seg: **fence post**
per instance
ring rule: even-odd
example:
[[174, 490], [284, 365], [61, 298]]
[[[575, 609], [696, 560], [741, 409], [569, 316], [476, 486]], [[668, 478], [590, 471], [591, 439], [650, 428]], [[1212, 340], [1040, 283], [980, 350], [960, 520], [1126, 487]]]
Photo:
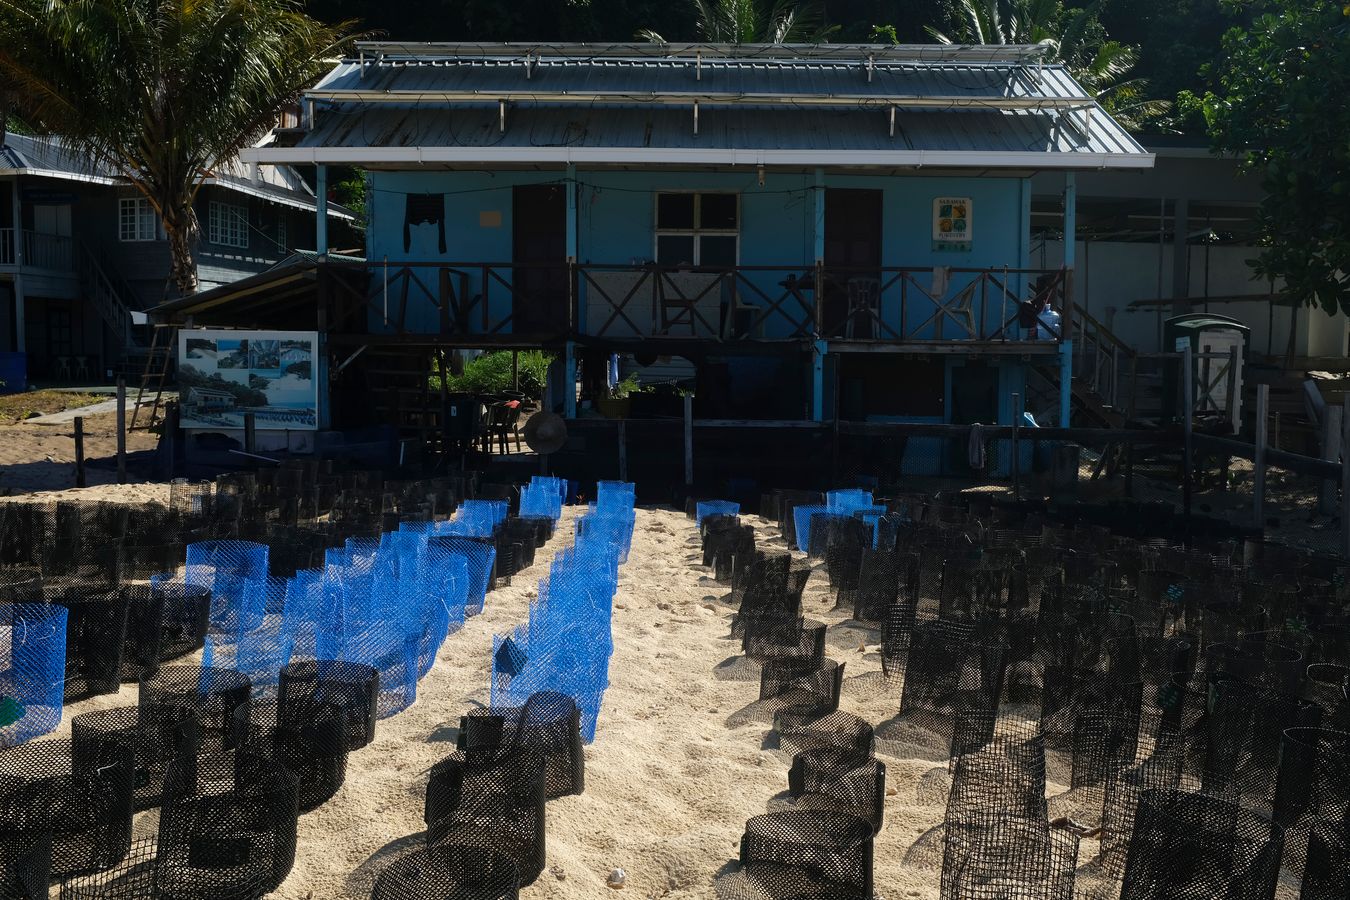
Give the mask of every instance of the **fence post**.
[[[1323, 430], [1322, 451], [1322, 458], [1328, 462], [1335, 463], [1340, 461], [1343, 424], [1343, 407], [1327, 405], [1326, 410], [1326, 417]], [[1338, 507], [1337, 490], [1338, 486], [1336, 480], [1328, 478], [1321, 481], [1319, 492], [1319, 512], [1325, 515], [1335, 515]]]
[[625, 419], [620, 418], [617, 425], [618, 431], [618, 448], [619, 480], [622, 482], [628, 482], [627, 465], [626, 424]]
[[117, 381], [116, 404], [116, 452], [118, 479], [118, 484], [125, 484], [127, 480], [126, 459], [126, 387], [125, 378], [119, 377]]
[[1189, 522], [1192, 506], [1193, 444], [1192, 430], [1193, 426], [1194, 396], [1192, 350], [1188, 341], [1182, 352], [1182, 383], [1184, 448], [1183, 453], [1183, 502], [1184, 514], [1187, 520], [1187, 531], [1189, 534]]
[[245, 451], [249, 453], [255, 453], [257, 448], [256, 443], [256, 421], [255, 414], [251, 412], [245, 412], [243, 418]]
[[693, 410], [692, 406], [693, 398], [689, 393], [683, 397], [684, 403], [684, 464], [685, 484], [687, 489], [692, 489], [693, 481]]
[[1350, 394], [1342, 397], [1342, 422], [1341, 499], [1340, 511], [1342, 534], [1342, 551], [1346, 556], [1350, 556], [1350, 451], [1350, 426]]
[[87, 487], [85, 464], [83, 417], [76, 416], [73, 421], [74, 425], [75, 480], [75, 487], [80, 488]]
[[1238, 350], [1236, 345], [1230, 347], [1227, 375], [1227, 408], [1232, 433], [1237, 434], [1241, 431], [1241, 420], [1239, 411], [1240, 403], [1240, 397], [1238, 393]]
[[1255, 527], [1264, 532], [1264, 509], [1266, 470], [1265, 460], [1268, 440], [1269, 384], [1259, 384], [1257, 388], [1256, 400], [1254, 469], [1253, 490], [1253, 514]]

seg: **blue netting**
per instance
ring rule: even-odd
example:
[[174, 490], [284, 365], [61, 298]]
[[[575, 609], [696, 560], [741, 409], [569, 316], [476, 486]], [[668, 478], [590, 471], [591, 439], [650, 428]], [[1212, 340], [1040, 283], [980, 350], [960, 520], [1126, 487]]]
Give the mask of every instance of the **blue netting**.
[[826, 506], [812, 505], [801, 505], [793, 508], [796, 541], [798, 550], [804, 553], [808, 552], [810, 547], [810, 528], [812, 516], [829, 511]]
[[531, 604], [528, 621], [507, 634], [494, 636], [491, 706], [523, 706], [536, 692], [553, 691], [573, 697], [580, 711], [583, 740], [593, 741], [608, 677], [609, 660], [613, 649], [611, 619], [619, 566], [626, 557], [634, 525], [631, 486], [605, 482], [595, 508], [577, 519], [575, 545], [558, 553], [550, 566], [547, 579], [541, 580], [537, 599]]
[[740, 504], [736, 502], [719, 500], [700, 501], [696, 505], [696, 524], [701, 527], [703, 521], [706, 516], [715, 515], [738, 516], [740, 512]]
[[433, 547], [436, 554], [454, 554], [464, 558], [467, 568], [465, 615], [475, 615], [483, 611], [486, 593], [492, 581], [497, 549], [490, 538], [479, 538], [439, 532], [428, 538], [428, 546]]
[[597, 485], [596, 508], [603, 512], [612, 511], [627, 511], [631, 512], [635, 504], [635, 485], [627, 482], [611, 481], [599, 481]]
[[845, 489], [826, 492], [826, 504], [829, 511], [850, 514], [855, 510], [874, 505], [873, 496], [870, 492], [858, 489]]
[[544, 476], [534, 476], [529, 484], [521, 490], [519, 513], [520, 517], [547, 516], [556, 522], [561, 515], [561, 508], [568, 491], [566, 480]]
[[43, 604], [0, 604], [0, 747], [10, 746], [53, 731], [61, 721], [66, 667], [66, 634], [67, 610], [62, 606]]
[[246, 541], [220, 540], [188, 544], [186, 550], [186, 582], [207, 588], [213, 594], [211, 625], [213, 629], [248, 630], [259, 627], [266, 612], [265, 605], [266, 598], [248, 590], [249, 584], [269, 574], [268, 546], [263, 544]]

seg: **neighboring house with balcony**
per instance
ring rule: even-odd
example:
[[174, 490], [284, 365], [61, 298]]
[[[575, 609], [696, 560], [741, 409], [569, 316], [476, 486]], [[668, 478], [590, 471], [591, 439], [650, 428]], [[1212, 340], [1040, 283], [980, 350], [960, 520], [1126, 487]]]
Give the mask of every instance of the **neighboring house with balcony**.
[[[118, 370], [143, 351], [146, 340], [139, 313], [175, 295], [169, 280], [170, 257], [163, 230], [149, 202], [113, 171], [69, 151], [58, 138], [7, 134], [0, 150], [0, 350], [26, 352], [30, 378], [48, 381], [102, 381], [107, 370]], [[195, 204], [202, 235], [195, 251], [203, 290], [261, 272], [290, 256], [293, 248], [314, 246], [316, 200], [313, 192], [293, 168], [235, 164], [211, 172]], [[344, 210], [329, 206], [327, 215], [338, 223], [352, 219]]]

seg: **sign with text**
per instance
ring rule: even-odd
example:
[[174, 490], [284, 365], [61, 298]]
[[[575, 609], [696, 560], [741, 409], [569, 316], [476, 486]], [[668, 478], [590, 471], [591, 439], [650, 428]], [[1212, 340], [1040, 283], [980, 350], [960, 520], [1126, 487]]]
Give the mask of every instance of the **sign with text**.
[[972, 218], [972, 202], [970, 198], [939, 197], [934, 200], [933, 209], [933, 250], [965, 252], [971, 250], [973, 237]]
[[318, 393], [315, 367], [319, 364], [317, 332], [225, 330], [180, 330], [179, 334], [178, 361], [181, 427], [191, 429], [214, 428], [243, 428], [245, 413], [253, 413], [257, 430], [313, 430], [318, 428]]

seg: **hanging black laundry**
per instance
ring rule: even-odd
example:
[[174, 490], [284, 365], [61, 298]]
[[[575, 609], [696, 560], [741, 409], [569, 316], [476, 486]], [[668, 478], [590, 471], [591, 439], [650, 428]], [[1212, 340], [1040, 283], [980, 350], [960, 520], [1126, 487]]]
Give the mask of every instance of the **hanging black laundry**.
[[439, 238], [439, 252], [443, 254], [447, 251], [445, 223], [445, 197], [441, 194], [407, 194], [406, 199], [405, 219], [403, 229], [403, 236], [405, 252], [410, 251], [411, 241], [410, 226], [424, 224], [434, 224], [438, 226]]

